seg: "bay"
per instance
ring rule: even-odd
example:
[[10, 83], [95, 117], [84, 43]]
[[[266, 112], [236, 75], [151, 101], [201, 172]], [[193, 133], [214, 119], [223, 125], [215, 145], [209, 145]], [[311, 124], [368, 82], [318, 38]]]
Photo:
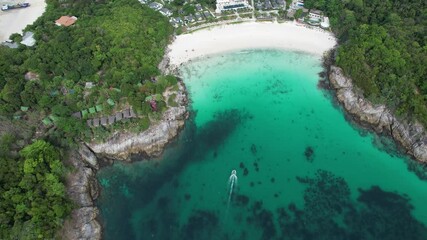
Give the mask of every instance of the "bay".
[[[98, 178], [102, 187], [102, 194], [98, 201], [100, 207], [105, 239], [427, 239], [427, 182], [408, 169], [408, 164], [422, 168], [398, 152], [390, 141], [360, 129], [346, 120], [342, 111], [335, 103], [330, 93], [318, 87], [319, 74], [322, 70], [320, 57], [301, 53], [272, 50], [249, 50], [217, 55], [193, 61], [180, 68], [190, 96], [192, 116], [177, 140], [170, 145], [161, 159], [144, 160], [130, 164], [116, 163], [99, 171]], [[232, 170], [236, 170], [236, 179], [230, 178]]]

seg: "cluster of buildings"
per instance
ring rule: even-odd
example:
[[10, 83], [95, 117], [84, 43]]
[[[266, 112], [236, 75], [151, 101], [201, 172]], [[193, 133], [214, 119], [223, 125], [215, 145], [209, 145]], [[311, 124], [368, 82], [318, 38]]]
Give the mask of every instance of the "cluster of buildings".
[[181, 16], [176, 17], [172, 17], [173, 13], [173, 11], [165, 7], [161, 3], [157, 2], [150, 2], [149, 4], [148, 0], [139, 0], [140, 3], [149, 5], [148, 6], [148, 7], [156, 11], [169, 18], [170, 23], [176, 28], [180, 26], [186, 25], [200, 21], [203, 21], [210, 18], [214, 17], [212, 13], [210, 11], [203, 9], [203, 8], [201, 4], [195, 4], [195, 8], [196, 12], [193, 14], [185, 15], [184, 11], [180, 10], [177, 14]]
[[[296, 20], [315, 26], [320, 26], [321, 28], [328, 29], [330, 26], [329, 19], [322, 11], [314, 9], [309, 10], [304, 7], [304, 1], [300, 0], [297, 0], [292, 3], [288, 9], [287, 16], [289, 18], [296, 18]], [[295, 16], [298, 10], [302, 14], [299, 16]]]
[[[86, 122], [89, 127], [108, 126], [120, 121], [127, 119], [134, 118], [137, 116], [132, 108], [129, 108], [122, 111], [117, 112], [114, 114], [107, 116], [91, 118], [87, 119]], [[79, 119], [86, 119], [88, 116], [99, 113], [103, 111], [102, 105], [97, 105], [97, 106], [77, 112], [73, 113], [72, 116]], [[108, 101], [110, 105], [114, 103], [115, 102]]]
[[136, 115], [132, 108], [130, 108], [125, 110], [121, 111], [109, 116], [106, 116], [98, 118], [88, 119], [86, 124], [90, 127], [108, 126], [126, 119], [134, 118], [137, 116]]
[[216, 0], [216, 13], [222, 13], [223, 11], [232, 10], [238, 9], [247, 8], [251, 9], [252, 8], [249, 4], [247, 0]]
[[272, 10], [283, 9], [285, 6], [286, 5], [285, 0], [266, 0], [262, 1], [257, 1], [255, 4], [256, 9], [259, 10]]
[[[34, 37], [34, 33], [30, 31], [24, 32], [24, 33], [22, 37], [22, 40], [18, 43], [11, 40], [7, 40], [0, 44], [1, 45], [11, 48], [17, 48], [19, 47], [19, 43], [26, 46], [28, 47], [32, 47], [35, 45], [36, 41]], [[73, 16], [62, 16], [54, 22], [58, 26], [62, 26], [67, 27], [72, 25], [77, 21], [77, 17]]]
[[[30, 31], [28, 31], [23, 34], [22, 39], [19, 43], [28, 47], [31, 47], [35, 45], [36, 41], [34, 38], [34, 33]], [[0, 44], [2, 45], [11, 48], [18, 48], [19, 46], [19, 44], [18, 43], [11, 40], [7, 40]]]

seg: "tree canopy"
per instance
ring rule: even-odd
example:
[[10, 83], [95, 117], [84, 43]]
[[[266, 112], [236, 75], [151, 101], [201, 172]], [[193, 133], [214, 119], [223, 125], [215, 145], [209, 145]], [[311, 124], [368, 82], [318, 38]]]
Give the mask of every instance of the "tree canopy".
[[383, 103], [400, 116], [411, 119], [417, 119], [427, 127], [427, 2], [415, 0], [404, 1], [392, 0], [348, 0], [344, 1], [336, 0], [305, 0], [305, 6], [309, 8], [317, 8], [323, 10], [330, 18], [333, 29], [339, 39], [340, 45], [337, 52], [336, 64], [344, 69], [345, 73], [349, 75], [369, 99], [376, 103]]
[[64, 167], [60, 159], [60, 152], [48, 143], [42, 140], [38, 140], [32, 144], [27, 146], [20, 151], [20, 157], [16, 159], [1, 157], [0, 163], [0, 239], [41, 239], [52, 238], [57, 228], [62, 226], [63, 218], [68, 215], [71, 209], [71, 205], [66, 196], [65, 189], [62, 179], [64, 171]]

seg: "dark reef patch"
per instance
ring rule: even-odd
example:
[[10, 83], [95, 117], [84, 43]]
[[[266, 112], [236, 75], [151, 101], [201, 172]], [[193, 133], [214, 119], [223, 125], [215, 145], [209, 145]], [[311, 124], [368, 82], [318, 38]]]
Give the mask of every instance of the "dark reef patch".
[[237, 195], [233, 200], [235, 201], [233, 201], [234, 205], [241, 207], [247, 206], [249, 202], [249, 197], [248, 197], [244, 195], [239, 195], [241, 194]]
[[196, 240], [203, 239], [211, 239], [215, 234], [219, 220], [217, 215], [214, 212], [210, 211], [197, 210], [190, 216], [186, 225], [182, 227], [180, 237], [177, 239], [198, 239]]
[[254, 155], [258, 154], [257, 153], [257, 148], [255, 144], [252, 144], [250, 148], [251, 153]]
[[311, 146], [307, 146], [304, 152], [304, 155], [307, 161], [309, 162], [313, 162], [314, 158], [314, 150]]

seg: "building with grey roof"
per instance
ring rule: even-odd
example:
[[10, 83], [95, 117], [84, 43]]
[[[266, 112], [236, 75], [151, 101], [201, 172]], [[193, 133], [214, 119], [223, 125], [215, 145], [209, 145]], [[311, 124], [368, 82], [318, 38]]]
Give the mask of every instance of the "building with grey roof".
[[127, 109], [123, 111], [123, 118], [127, 119], [130, 118], [131, 118], [130, 110], [128, 109]]
[[102, 117], [100, 121], [100, 124], [104, 126], [107, 126], [107, 117]]
[[93, 121], [93, 125], [94, 127], [98, 127], [100, 123], [100, 119], [98, 118], [94, 118]]
[[116, 122], [117, 121], [119, 121], [123, 119], [123, 113], [121, 112], [117, 112], [115, 115]]
[[114, 124], [115, 120], [115, 115], [111, 115], [113, 116], [109, 116], [108, 119], [108, 125]]
[[136, 117], [136, 115], [132, 107], [130, 110], [130, 117], [132, 118]]
[[76, 112], [71, 115], [74, 117], [80, 119], [82, 118], [82, 116], [81, 112]]

